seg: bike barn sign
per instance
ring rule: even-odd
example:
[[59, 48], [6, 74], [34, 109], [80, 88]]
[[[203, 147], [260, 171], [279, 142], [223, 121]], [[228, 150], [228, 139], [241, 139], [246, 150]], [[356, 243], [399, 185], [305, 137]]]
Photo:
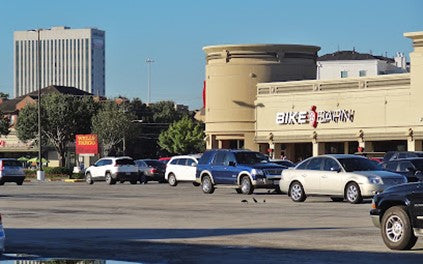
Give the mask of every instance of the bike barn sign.
[[276, 115], [276, 123], [280, 125], [303, 124], [309, 124], [313, 127], [316, 128], [319, 123], [345, 123], [354, 121], [355, 110], [337, 109], [339, 110], [325, 110], [317, 111], [317, 106], [312, 106], [310, 111], [284, 112], [278, 112]]

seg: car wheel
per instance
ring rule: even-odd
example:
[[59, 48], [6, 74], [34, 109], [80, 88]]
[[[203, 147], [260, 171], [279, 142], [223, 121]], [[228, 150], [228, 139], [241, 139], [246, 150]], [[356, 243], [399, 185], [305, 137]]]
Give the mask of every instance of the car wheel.
[[250, 180], [248, 176], [243, 176], [241, 179], [241, 187], [240, 187], [242, 194], [246, 194], [249, 195], [253, 193], [254, 189]]
[[361, 203], [363, 199], [361, 195], [361, 191], [359, 187], [355, 182], [352, 182], [348, 184], [346, 188], [345, 195], [346, 199], [352, 204], [357, 204]]
[[4, 185], [5, 182], [4, 181], [0, 181], [0, 185]]
[[242, 194], [242, 192], [241, 188], [236, 188], [235, 190], [238, 194]]
[[89, 184], [93, 184], [94, 182], [90, 173], [88, 172], [85, 177], [86, 183]]
[[197, 187], [201, 185], [197, 182], [193, 182], [193, 186]]
[[205, 175], [202, 179], [201, 183], [203, 192], [208, 194], [212, 194], [213, 193], [215, 189], [213, 185], [213, 183], [210, 177], [211, 176]]
[[16, 182], [17, 185], [23, 185], [24, 180], [23, 182], [23, 180], [21, 181]]
[[289, 194], [291, 198], [294, 202], [304, 202], [306, 199], [306, 195], [302, 186], [301, 183], [296, 181], [297, 182], [292, 183], [289, 189]]
[[344, 198], [340, 197], [330, 197], [333, 202], [341, 202], [345, 199]]
[[177, 185], [177, 181], [175, 175], [172, 173], [171, 172], [168, 176], [168, 182], [170, 186], [175, 186]]
[[116, 180], [112, 178], [111, 174], [110, 173], [106, 173], [105, 178], [106, 183], [110, 185], [112, 185], [116, 183]]
[[130, 184], [137, 184], [137, 180], [130, 180]]
[[383, 240], [387, 247], [394, 250], [405, 250], [410, 249], [416, 244], [417, 238], [414, 234], [411, 226], [410, 219], [408, 215], [404, 206], [393, 206], [386, 211], [382, 218], [382, 226], [381, 231]]

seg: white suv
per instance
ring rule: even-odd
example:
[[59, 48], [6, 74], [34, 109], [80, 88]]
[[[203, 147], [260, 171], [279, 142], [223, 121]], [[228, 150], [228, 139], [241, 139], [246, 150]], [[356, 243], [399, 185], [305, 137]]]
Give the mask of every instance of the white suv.
[[165, 180], [167, 180], [171, 186], [176, 186], [179, 181], [187, 181], [192, 182], [196, 186], [200, 185], [196, 181], [196, 167], [198, 163], [198, 159], [194, 156], [176, 156], [171, 158], [171, 160], [167, 163], [165, 175]]
[[139, 179], [138, 168], [135, 164], [132, 158], [128, 157], [106, 157], [99, 160], [93, 165], [86, 169], [85, 176], [87, 184], [92, 184], [96, 181], [103, 181], [105, 180], [107, 184], [114, 184], [118, 181], [122, 182], [126, 181], [130, 181], [131, 184], [136, 184]]

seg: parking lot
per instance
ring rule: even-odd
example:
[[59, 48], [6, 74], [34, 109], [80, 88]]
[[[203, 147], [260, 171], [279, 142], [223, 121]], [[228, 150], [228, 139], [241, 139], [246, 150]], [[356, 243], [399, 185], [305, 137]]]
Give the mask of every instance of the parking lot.
[[211, 263], [224, 262], [237, 263], [246, 262], [285, 263], [378, 263], [420, 263], [423, 259], [423, 239], [411, 251], [397, 252], [387, 249], [383, 243], [378, 229], [373, 226], [369, 217], [370, 201], [357, 205], [333, 202], [328, 198], [308, 198], [305, 203], [293, 203], [287, 196], [270, 193], [266, 190], [259, 190], [249, 196], [237, 194], [233, 189], [217, 189], [213, 195], [203, 194], [200, 188], [189, 184], [180, 184], [174, 188], [164, 184], [149, 183], [145, 185], [116, 184], [111, 186], [99, 181], [92, 186], [82, 183], [46, 182], [42, 183], [33, 182], [18, 186], [10, 183], [0, 187], [0, 208], [7, 237], [6, 253], [26, 253], [48, 258], [70, 258], [119, 260], [149, 263]]

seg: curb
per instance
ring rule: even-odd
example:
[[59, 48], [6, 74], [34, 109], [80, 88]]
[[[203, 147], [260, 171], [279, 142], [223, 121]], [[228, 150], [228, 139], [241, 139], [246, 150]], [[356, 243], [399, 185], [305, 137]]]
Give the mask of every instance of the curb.
[[71, 183], [81, 182], [85, 182], [85, 180], [83, 179], [67, 179], [63, 180], [64, 182]]

